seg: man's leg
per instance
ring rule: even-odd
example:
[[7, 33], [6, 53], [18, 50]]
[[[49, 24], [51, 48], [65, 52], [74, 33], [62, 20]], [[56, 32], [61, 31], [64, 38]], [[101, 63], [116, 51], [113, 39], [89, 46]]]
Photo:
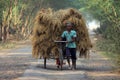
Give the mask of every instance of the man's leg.
[[76, 60], [74, 59], [72, 59], [72, 68], [73, 70], [76, 69]]
[[72, 68], [73, 70], [76, 69], [76, 48], [72, 48], [70, 49], [72, 61]]
[[67, 60], [69, 67], [71, 67], [70, 61], [70, 57], [68, 55]]
[[71, 69], [70, 58], [70, 54], [71, 56], [70, 51], [70, 49], [66, 47], [66, 56], [69, 67], [67, 68]]

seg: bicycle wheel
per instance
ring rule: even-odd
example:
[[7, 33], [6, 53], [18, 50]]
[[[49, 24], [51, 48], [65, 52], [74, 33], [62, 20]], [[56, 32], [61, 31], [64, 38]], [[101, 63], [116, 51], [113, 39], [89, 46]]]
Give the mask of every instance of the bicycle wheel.
[[60, 54], [59, 55], [60, 67], [61, 71], [63, 67], [63, 58], [62, 49], [59, 49]]
[[62, 71], [63, 65], [63, 61], [60, 57], [60, 68]]

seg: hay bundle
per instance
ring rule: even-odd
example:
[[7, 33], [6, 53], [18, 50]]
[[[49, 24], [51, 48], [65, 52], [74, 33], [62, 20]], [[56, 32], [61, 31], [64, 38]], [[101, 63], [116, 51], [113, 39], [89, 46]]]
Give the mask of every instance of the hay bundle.
[[33, 40], [32, 38], [33, 45], [33, 49], [32, 51], [33, 57], [38, 58], [44, 57], [49, 58], [51, 55], [56, 58], [57, 57], [59, 56], [58, 46], [54, 43], [54, 40], [58, 40], [60, 37], [62, 33], [65, 29], [65, 25], [64, 27], [66, 21], [70, 21], [71, 22], [75, 25], [74, 28], [77, 32], [77, 40], [78, 38], [77, 42], [78, 50], [81, 52], [79, 53], [84, 52], [84, 54], [88, 51], [91, 46], [91, 43], [89, 37], [87, 28], [83, 18], [82, 19], [82, 15], [77, 11], [78, 10], [72, 9], [61, 10], [54, 12], [50, 9], [43, 9], [45, 10], [40, 10], [40, 11], [37, 15], [35, 19], [35, 25], [33, 31]]
[[40, 11], [37, 15], [35, 19], [35, 22], [33, 32], [32, 45], [33, 43], [33, 49], [32, 51], [33, 57], [38, 58], [44, 57], [49, 58], [49, 57], [51, 54], [56, 57], [58, 57], [58, 48], [57, 48], [55, 43], [54, 45], [54, 40], [57, 39], [57, 35], [59, 34], [55, 34], [55, 33], [60, 31], [61, 23], [59, 20], [53, 18], [54, 16], [53, 17], [53, 12], [51, 10], [47, 9], [42, 9], [44, 10], [40, 10]]
[[[77, 40], [78, 38], [77, 43], [77, 48], [80, 52], [80, 58], [82, 56], [87, 57], [85, 56], [89, 54], [87, 54], [88, 52], [88, 51], [92, 46], [89, 36], [87, 27], [86, 26], [84, 18], [82, 16], [77, 10], [73, 9], [69, 9], [65, 10], [61, 10], [57, 12], [56, 13], [57, 16], [63, 24], [64, 26], [64, 22], [68, 21], [73, 23], [75, 26], [74, 25], [74, 30], [78, 31], [77, 32]], [[61, 30], [66, 30], [64, 28]]]

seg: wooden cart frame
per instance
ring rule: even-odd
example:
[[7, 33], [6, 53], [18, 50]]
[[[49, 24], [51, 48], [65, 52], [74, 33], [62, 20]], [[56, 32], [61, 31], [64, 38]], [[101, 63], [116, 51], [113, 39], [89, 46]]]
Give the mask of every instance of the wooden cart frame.
[[[62, 48], [62, 43], [66, 43], [68, 41], [53, 41], [58, 45], [59, 49], [59, 55], [60, 67], [61, 71], [63, 67], [63, 60], [64, 60]], [[47, 58], [44, 58], [44, 67], [46, 70], [47, 66], [46, 68], [47, 62]]]

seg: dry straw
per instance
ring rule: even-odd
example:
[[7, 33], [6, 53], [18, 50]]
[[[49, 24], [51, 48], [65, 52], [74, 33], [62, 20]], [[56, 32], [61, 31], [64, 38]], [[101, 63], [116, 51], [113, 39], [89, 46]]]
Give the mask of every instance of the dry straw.
[[33, 36], [32, 40], [33, 48], [32, 53], [33, 57], [38, 58], [43, 58], [41, 57], [46, 58], [44, 57], [48, 58], [52, 57], [51, 56], [55, 58], [57, 58], [59, 55], [58, 47], [54, 42], [54, 40], [58, 40], [60, 37], [62, 33], [65, 29], [65, 25], [66, 21], [68, 21], [72, 22], [75, 26], [74, 25], [74, 30], [78, 31], [77, 32], [77, 48], [80, 52], [80, 56], [85, 56], [87, 52], [91, 47], [92, 45], [88, 34], [88, 30], [86, 26], [85, 21], [80, 13], [75, 9], [69, 9], [61, 10], [54, 12], [53, 13], [52, 9], [43, 9], [39, 11], [35, 19], [35, 22], [33, 30]]

